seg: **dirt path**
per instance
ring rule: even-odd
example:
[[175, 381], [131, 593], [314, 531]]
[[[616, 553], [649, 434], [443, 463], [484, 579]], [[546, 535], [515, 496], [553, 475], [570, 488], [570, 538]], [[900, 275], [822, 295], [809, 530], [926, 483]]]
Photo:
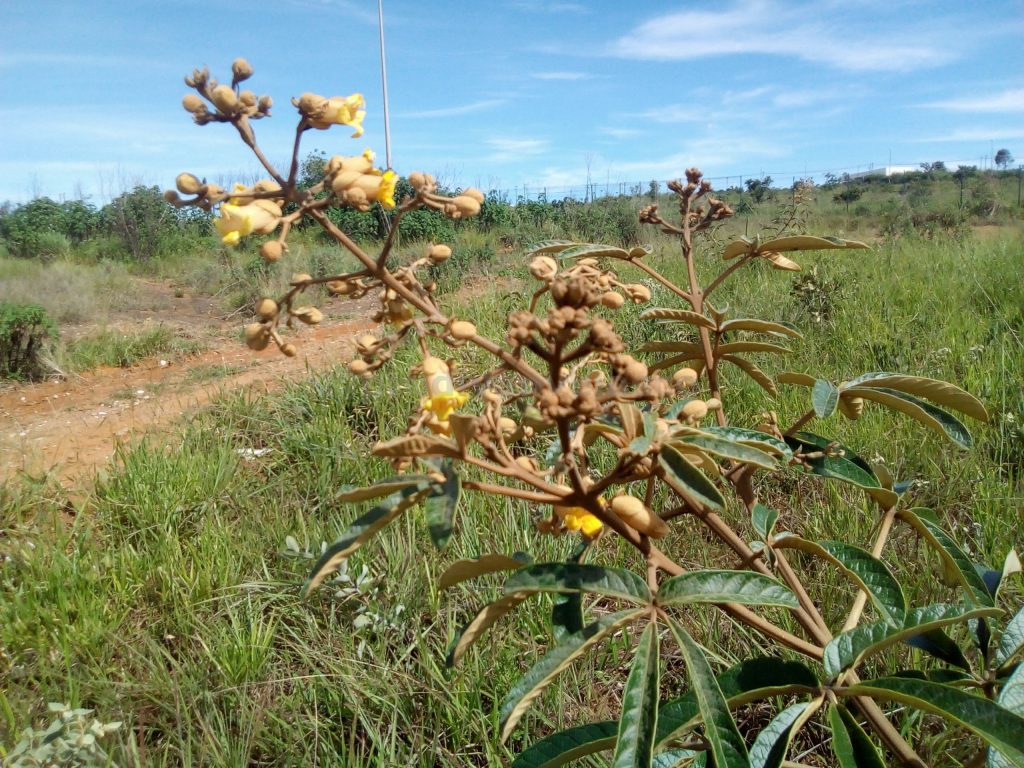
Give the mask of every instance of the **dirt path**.
[[371, 327], [365, 307], [349, 305], [346, 317], [299, 331], [295, 340], [300, 349], [296, 358], [286, 358], [273, 348], [258, 354], [248, 350], [237, 338], [221, 339], [205, 352], [176, 361], [149, 359], [129, 368], [103, 368], [63, 381], [53, 381], [0, 390], [0, 482], [23, 473], [38, 479], [49, 472], [67, 485], [81, 484], [109, 462], [117, 446], [174, 423], [178, 417], [206, 404], [220, 392], [248, 388], [263, 392], [272, 390], [286, 380], [305, 376], [306, 370], [326, 367], [346, 360], [351, 338], [359, 331]]

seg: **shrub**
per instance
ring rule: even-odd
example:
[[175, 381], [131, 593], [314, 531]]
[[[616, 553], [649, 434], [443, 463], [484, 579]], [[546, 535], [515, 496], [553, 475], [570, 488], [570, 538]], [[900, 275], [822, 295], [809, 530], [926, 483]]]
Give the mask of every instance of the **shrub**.
[[[486, 198], [476, 189], [446, 195], [427, 173], [408, 176], [414, 194], [397, 203], [394, 174], [374, 169], [366, 155], [328, 159], [316, 199], [272, 167], [271, 179], [239, 192], [179, 181], [180, 205], [219, 206], [218, 229], [229, 244], [251, 233], [269, 236], [260, 251], [270, 262], [282, 258], [293, 223], [310, 216], [358, 261], [358, 268], [341, 275], [295, 277], [283, 295], [262, 298], [244, 336], [249, 347], [297, 354], [282, 326], [319, 323], [323, 314], [305, 301], [305, 292], [324, 283], [337, 295], [373, 298], [377, 332], [360, 335], [348, 370], [364, 378], [413, 354], [424, 397], [402, 431], [375, 444], [372, 454], [391, 463], [394, 475], [365, 487], [343, 489], [333, 497], [341, 504], [372, 502], [317, 559], [305, 587], [309, 596], [387, 525], [422, 505], [428, 534], [439, 549], [453, 536], [463, 493], [481, 493], [495, 501], [490, 512], [518, 525], [532, 509], [531, 534], [572, 538], [570, 556], [541, 563], [519, 553], [490, 553], [456, 562], [439, 579], [443, 589], [478, 579], [503, 579], [498, 598], [483, 605], [452, 641], [447, 663], [454, 666], [500, 618], [546, 594], [553, 647], [529, 668], [500, 704], [500, 738], [508, 739], [546, 687], [579, 658], [603, 645], [629, 664], [619, 716], [546, 735], [519, 755], [516, 766], [555, 765], [613, 749], [615, 767], [709, 763], [726, 768], [782, 764], [795, 737], [810, 725], [811, 760], [826, 764], [880, 766], [888, 761], [922, 767], [920, 720], [911, 711], [936, 715], [978, 737], [952, 746], [963, 764], [1024, 765], [1023, 667], [1015, 660], [1024, 648], [1024, 609], [1003, 624], [1007, 579], [1021, 567], [1012, 549], [1001, 568], [974, 562], [934, 512], [909, 504], [908, 485], [836, 438], [837, 420], [857, 421], [868, 404], [906, 415], [963, 450], [974, 441], [962, 419], [989, 420], [982, 402], [955, 384], [887, 371], [851, 372], [839, 382], [798, 370], [770, 376], [749, 355], [782, 355], [801, 333], [774, 319], [732, 317], [708, 298], [743, 267], [800, 271], [792, 256], [803, 251], [865, 250], [864, 243], [796, 234], [785, 228], [800, 219], [790, 210], [768, 236], [735, 239], [714, 251], [727, 263], [707, 282], [697, 276], [707, 234], [734, 213], [694, 167], [668, 186], [680, 218], [664, 218], [655, 204], [640, 210], [639, 221], [679, 240], [679, 284], [646, 263], [650, 248], [548, 240], [531, 249], [529, 271], [537, 284], [494, 339], [481, 334], [474, 319], [449, 316], [425, 274], [454, 258], [451, 247], [436, 243], [417, 259], [397, 259], [393, 237], [371, 256], [336, 227], [324, 208], [392, 209], [395, 228], [416, 210], [430, 209], [459, 223], [479, 213]], [[266, 118], [265, 100], [235, 89], [252, 68], [238, 60], [233, 86], [214, 86], [206, 70], [194, 70], [185, 104], [198, 124], [228, 123], [252, 144], [250, 121]], [[817, 520], [813, 483], [828, 479], [862, 493], [873, 525], [864, 542], [818, 540], [780, 529]], [[770, 409], [746, 424], [737, 418], [725, 371], [742, 375], [774, 397], [780, 384], [799, 388], [806, 412], [787, 425]], [[702, 611], [721, 611], [754, 638], [746, 654], [716, 673], [719, 656], [697, 642]], [[361, 128], [362, 97], [326, 98], [307, 93], [298, 102], [298, 132], [340, 124]], [[678, 329], [676, 337], [631, 347], [616, 328], [637, 319], [623, 307], [652, 300], [650, 284], [626, 282], [619, 272], [637, 270], [675, 304], [645, 309], [639, 320]], [[564, 205], [578, 231], [631, 235], [614, 205], [583, 212]], [[903, 559], [923, 568], [917, 542], [937, 560], [934, 589], [909, 599], [899, 578]], [[670, 646], [689, 685], [682, 694], [663, 674], [662, 645]], [[704, 542], [698, 562], [678, 562], [673, 532]], [[810, 491], [780, 511], [764, 503], [795, 484]], [[741, 732], [732, 710], [749, 707], [744, 729], [761, 726], [755, 739]], [[904, 644], [921, 651], [919, 658], [892, 652]], [[853, 597], [840, 605], [839, 583], [848, 584]]]
[[34, 304], [17, 304], [0, 302], [0, 378], [33, 379], [42, 376], [45, 372], [40, 356], [48, 339], [56, 336], [56, 329], [50, 317], [42, 307]]
[[158, 187], [136, 186], [131, 190], [121, 194], [104, 207], [101, 213], [107, 230], [119, 240], [127, 256], [135, 260], [146, 261], [152, 259], [165, 242], [177, 233], [178, 223], [174, 208], [167, 203]]

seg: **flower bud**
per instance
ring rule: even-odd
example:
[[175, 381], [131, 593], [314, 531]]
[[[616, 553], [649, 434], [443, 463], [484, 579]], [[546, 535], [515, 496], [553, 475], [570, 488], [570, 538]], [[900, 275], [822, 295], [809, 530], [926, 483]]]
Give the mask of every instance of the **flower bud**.
[[294, 273], [291, 279], [291, 283], [296, 283], [305, 282], [313, 279], [312, 278], [311, 275], [304, 273]]
[[207, 111], [206, 110], [206, 106], [204, 101], [196, 94], [189, 93], [184, 96], [182, 100], [182, 105], [187, 112], [195, 114]]
[[297, 349], [295, 345], [291, 343], [285, 343], [281, 348], [281, 352], [288, 357], [294, 357], [297, 353]]
[[178, 191], [184, 194], [188, 194], [195, 195], [200, 193], [204, 185], [196, 176], [190, 173], [182, 173], [177, 176], [175, 181]]
[[257, 97], [251, 90], [245, 90], [239, 93], [238, 99], [243, 106], [251, 108], [256, 107], [257, 103]]
[[838, 407], [841, 413], [853, 422], [860, 418], [864, 407], [864, 400], [859, 397], [853, 397], [841, 396], [839, 400]]
[[647, 286], [640, 284], [629, 284], [624, 286], [624, 289], [634, 303], [642, 303], [650, 301], [652, 295], [650, 290]]
[[351, 373], [358, 376], [362, 376], [368, 373], [369, 369], [369, 364], [363, 360], [359, 359], [355, 359], [350, 361], [347, 367]]
[[542, 255], [534, 258], [529, 265], [530, 274], [536, 279], [541, 281], [548, 282], [554, 278], [558, 271], [558, 266], [556, 261], [552, 257]]
[[259, 317], [266, 321], [275, 318], [278, 314], [279, 308], [276, 302], [270, 298], [264, 298], [256, 305], [256, 312]]
[[323, 315], [321, 311], [315, 307], [311, 306], [302, 306], [292, 311], [291, 314], [305, 324], [310, 325], [316, 325], [323, 321]]
[[653, 538], [660, 538], [668, 534], [668, 526], [659, 516], [655, 514], [639, 499], [626, 495], [614, 497], [611, 501], [610, 505], [613, 512], [631, 527], [640, 532]]
[[461, 192], [460, 196], [471, 198], [481, 204], [485, 201], [485, 196], [479, 189], [473, 188], [467, 188]]
[[698, 400], [691, 400], [684, 405], [680, 414], [685, 420], [701, 421], [707, 414], [709, 409], [705, 402]]
[[234, 112], [238, 104], [238, 100], [234, 91], [230, 86], [220, 85], [215, 88], [211, 95], [211, 99], [220, 111], [225, 114], [230, 114]]
[[460, 195], [453, 198], [451, 205], [457, 210], [459, 217], [471, 217], [479, 213], [480, 209], [480, 202], [472, 197], [464, 195]]
[[721, 409], [722, 405], [721, 401], [717, 398], [712, 397], [705, 401], [708, 411], [716, 411]]
[[448, 260], [452, 254], [452, 250], [448, 245], [442, 244], [433, 244], [428, 248], [427, 256], [432, 263], [436, 264], [440, 264]]
[[356, 348], [358, 353], [363, 356], [369, 357], [373, 356], [382, 345], [382, 341], [372, 334], [363, 334], [356, 339]]
[[273, 263], [277, 261], [281, 258], [283, 251], [283, 245], [277, 240], [265, 242], [260, 249], [260, 253], [265, 262], [269, 263]]
[[270, 339], [269, 331], [260, 323], [252, 323], [246, 325], [244, 329], [245, 340], [248, 347], [255, 351], [261, 351], [267, 347]]
[[163, 197], [166, 202], [172, 205], [177, 205], [181, 202], [181, 198], [176, 190], [167, 190], [163, 193]]
[[672, 383], [677, 389], [691, 387], [696, 383], [699, 377], [697, 371], [692, 368], [685, 367], [676, 371], [672, 377]]
[[451, 324], [451, 333], [452, 337], [458, 340], [467, 340], [475, 336], [477, 332], [476, 326], [472, 322], [458, 320]]
[[625, 302], [624, 296], [614, 291], [608, 291], [601, 295], [601, 304], [606, 307], [612, 309], [617, 309], [623, 306]]
[[419, 190], [426, 185], [426, 178], [424, 174], [420, 172], [413, 172], [406, 178], [414, 189]]
[[513, 419], [506, 417], [500, 417], [498, 420], [498, 426], [502, 436], [506, 438], [514, 434], [518, 429], [518, 425]]
[[324, 97], [312, 93], [306, 92], [301, 95], [295, 105], [304, 116], [311, 117], [319, 115], [326, 108], [328, 100]]
[[252, 76], [254, 70], [245, 58], [236, 58], [232, 64], [232, 72], [234, 80], [237, 83], [245, 80]]
[[328, 282], [326, 286], [329, 293], [333, 295], [347, 295], [352, 294], [356, 287], [353, 282], [336, 280]]
[[257, 106], [259, 111], [265, 113], [269, 112], [273, 105], [273, 99], [268, 95], [264, 95], [259, 97]]

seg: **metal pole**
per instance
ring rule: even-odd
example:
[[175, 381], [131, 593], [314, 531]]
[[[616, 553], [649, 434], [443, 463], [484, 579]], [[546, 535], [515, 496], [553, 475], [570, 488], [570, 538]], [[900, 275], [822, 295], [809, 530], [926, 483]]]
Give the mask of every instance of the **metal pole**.
[[390, 123], [388, 93], [388, 87], [385, 52], [384, 30], [382, 0], [378, 0], [379, 35], [382, 84], [386, 162], [388, 170], [392, 168], [391, 142], [390, 139]]

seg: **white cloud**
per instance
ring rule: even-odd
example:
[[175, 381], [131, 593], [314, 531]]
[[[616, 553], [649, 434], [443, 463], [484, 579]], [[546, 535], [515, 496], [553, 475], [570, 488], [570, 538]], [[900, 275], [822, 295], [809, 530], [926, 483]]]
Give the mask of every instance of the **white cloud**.
[[561, 81], [576, 81], [590, 78], [592, 76], [587, 73], [571, 71], [549, 71], [547, 72], [538, 72], [530, 74], [532, 78], [540, 80]]
[[640, 129], [634, 128], [610, 127], [599, 127], [598, 132], [617, 139], [631, 138], [639, 135], [643, 133]]
[[919, 139], [919, 142], [927, 143], [950, 142], [979, 142], [998, 141], [1016, 139], [1024, 139], [1024, 129], [988, 128], [970, 128], [968, 129], [956, 129], [947, 134]]
[[990, 112], [994, 113], [1009, 112], [1024, 112], [1024, 88], [1009, 89], [999, 93], [980, 96], [969, 96], [921, 104], [920, 106], [962, 112]]
[[489, 109], [506, 103], [505, 99], [486, 99], [462, 105], [420, 111], [406, 112], [399, 116], [405, 118], [432, 118], [464, 115]]
[[550, 145], [550, 141], [546, 139], [534, 138], [492, 137], [484, 142], [496, 151], [485, 160], [493, 162], [507, 162], [528, 157], [542, 155]]
[[568, 2], [550, 2], [547, 0], [517, 0], [510, 4], [515, 8], [529, 12], [536, 12], [549, 14], [570, 13], [576, 13], [578, 14], [587, 13], [588, 9], [586, 5], [582, 3]]
[[624, 58], [645, 60], [678, 61], [733, 54], [759, 54], [788, 56], [849, 70], [907, 71], [948, 61], [952, 56], [950, 48], [938, 42], [929, 42], [925, 29], [917, 29], [912, 39], [919, 42], [905, 43], [908, 37], [903, 30], [853, 29], [842, 23], [824, 24], [813, 5], [782, 3], [772, 0], [737, 0], [731, 8], [712, 11], [685, 11], [658, 16], [641, 24], [613, 43], [610, 52]]

